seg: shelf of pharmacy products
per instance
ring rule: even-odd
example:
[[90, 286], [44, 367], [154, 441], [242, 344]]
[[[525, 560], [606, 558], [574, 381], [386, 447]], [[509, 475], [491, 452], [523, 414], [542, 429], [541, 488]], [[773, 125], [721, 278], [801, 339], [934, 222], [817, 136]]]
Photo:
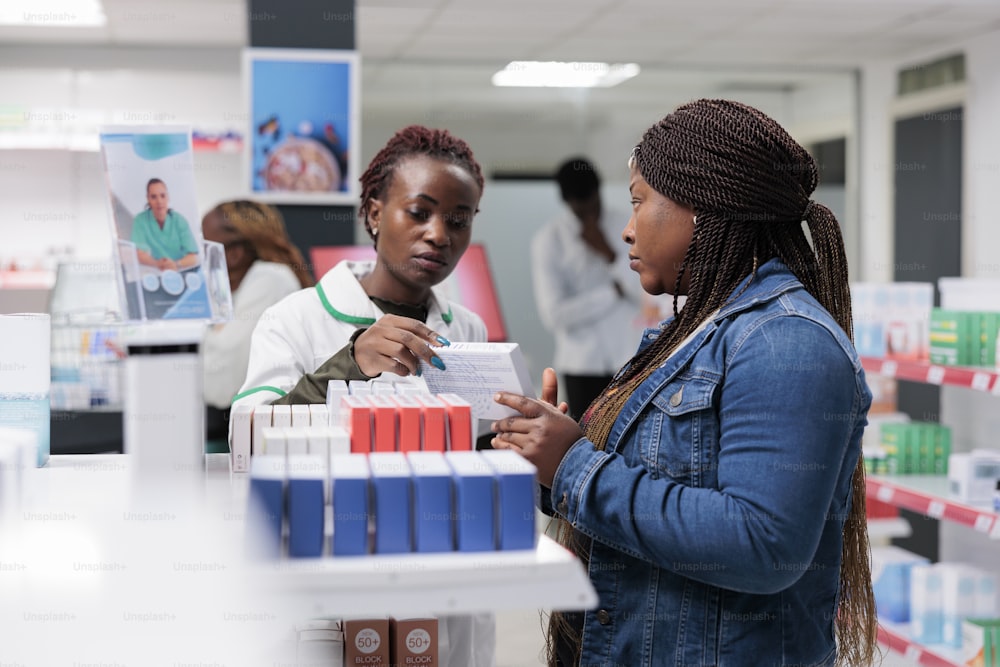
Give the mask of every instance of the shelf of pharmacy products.
[[948, 497], [948, 478], [938, 475], [921, 475], [887, 476], [868, 475], [866, 481], [868, 496], [890, 504], [916, 512], [932, 518], [950, 521], [969, 527], [994, 539], [1000, 539], [1000, 514], [993, 511], [986, 505], [972, 505], [959, 502]]
[[1000, 396], [1000, 375], [992, 369], [981, 367], [967, 367], [936, 365], [929, 362], [875, 357], [861, 357], [862, 365], [867, 372], [893, 378], [927, 384], [955, 386], [991, 393]]
[[878, 637], [879, 643], [893, 651], [902, 654], [914, 664], [924, 667], [965, 667], [959, 649], [942, 646], [926, 646], [913, 641], [910, 637], [907, 625], [880, 621], [879, 620]]
[[[237, 571], [248, 575], [256, 588], [279, 608], [316, 616], [377, 615], [465, 614], [490, 611], [543, 609], [578, 610], [594, 608], [599, 602], [582, 563], [572, 554], [543, 533], [534, 550], [461, 553], [385, 555], [312, 559], [286, 559], [266, 565], [248, 563]], [[53, 455], [44, 468], [29, 470], [29, 488], [42, 504], [25, 504], [26, 517], [36, 510], [55, 511], [73, 507], [71, 514], [82, 516], [90, 499], [101, 508], [94, 516], [105, 517], [109, 506], [118, 510], [132, 502], [132, 456], [128, 454], [98, 454], [90, 455]], [[232, 517], [244, 517], [250, 480], [246, 474], [229, 472], [229, 454], [206, 454], [204, 507], [197, 514], [206, 520], [222, 518], [222, 533], [213, 536], [230, 548]], [[126, 528], [139, 530], [139, 522], [125, 521]], [[195, 530], [181, 521], [176, 529]], [[182, 512], [171, 510], [171, 516]]]
[[543, 534], [535, 551], [491, 552], [352, 557], [284, 560], [272, 565], [260, 566], [253, 575], [263, 593], [319, 616], [383, 614], [388, 610], [397, 615], [445, 615], [516, 609], [548, 609], [581, 610], [596, 607], [597, 597], [582, 565], [570, 552]]

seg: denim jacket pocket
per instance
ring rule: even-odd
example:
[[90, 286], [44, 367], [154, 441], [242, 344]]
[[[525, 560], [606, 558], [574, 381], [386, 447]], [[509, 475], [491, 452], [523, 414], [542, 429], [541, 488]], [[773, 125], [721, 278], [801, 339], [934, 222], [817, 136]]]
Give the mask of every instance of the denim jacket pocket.
[[660, 390], [652, 400], [648, 415], [640, 427], [639, 440], [643, 464], [658, 478], [664, 476], [692, 486], [704, 486], [711, 482], [704, 473], [714, 471], [717, 459], [718, 439], [718, 424], [714, 401], [721, 377], [684, 375], [675, 379]]

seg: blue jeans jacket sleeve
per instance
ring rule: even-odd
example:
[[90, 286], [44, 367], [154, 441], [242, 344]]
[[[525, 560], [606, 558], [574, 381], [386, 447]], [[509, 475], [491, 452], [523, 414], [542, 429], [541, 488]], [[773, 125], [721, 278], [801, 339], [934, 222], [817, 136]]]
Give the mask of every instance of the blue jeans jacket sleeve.
[[[857, 458], [856, 447], [870, 398], [859, 381], [860, 369], [828, 329], [807, 318], [788, 315], [758, 318], [727, 346], [719, 346], [715, 361], [723, 370], [711, 395], [712, 405], [697, 428], [717, 430], [713, 437], [717, 457], [706, 475], [711, 482], [699, 487], [674, 479], [670, 473], [647, 463], [647, 451], [654, 458], [672, 447], [691, 449], [691, 442], [674, 442], [679, 436], [672, 416], [662, 413], [663, 400], [650, 399], [607, 451], [596, 451], [592, 443], [582, 439], [570, 449], [557, 470], [552, 490], [552, 505], [581, 532], [614, 549], [701, 582], [739, 592], [767, 594], [782, 590], [793, 584], [812, 564], [836, 489], [850, 473]], [[655, 391], [673, 391], [668, 383]], [[646, 382], [658, 382], [656, 374]]]

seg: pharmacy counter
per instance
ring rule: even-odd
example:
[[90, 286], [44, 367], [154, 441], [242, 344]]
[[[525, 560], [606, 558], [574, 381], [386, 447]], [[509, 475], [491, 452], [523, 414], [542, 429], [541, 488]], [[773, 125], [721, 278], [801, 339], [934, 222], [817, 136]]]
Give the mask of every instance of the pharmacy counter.
[[153, 485], [135, 475], [128, 455], [54, 455], [45, 468], [27, 471], [17, 504], [0, 514], [0, 621], [4, 628], [5, 660], [19, 664], [214, 664], [273, 665], [294, 624], [315, 616], [449, 614], [508, 609], [580, 609], [593, 607], [597, 600], [581, 562], [544, 535], [534, 551], [463, 554], [425, 554], [289, 560], [273, 563], [249, 563], [245, 557], [244, 521], [249, 481], [244, 475], [229, 473], [227, 454], [207, 454], [206, 470]]

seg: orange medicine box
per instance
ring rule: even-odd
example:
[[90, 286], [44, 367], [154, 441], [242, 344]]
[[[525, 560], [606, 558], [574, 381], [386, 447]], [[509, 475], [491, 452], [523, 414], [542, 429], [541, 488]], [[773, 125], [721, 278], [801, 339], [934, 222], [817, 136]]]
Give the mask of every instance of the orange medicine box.
[[439, 399], [446, 405], [449, 442], [448, 451], [472, 451], [472, 426], [471, 405], [468, 401], [453, 393], [438, 394]]
[[377, 619], [344, 619], [344, 627], [345, 667], [360, 666], [378, 666], [389, 667], [390, 661], [389, 618], [379, 618]]
[[414, 397], [421, 406], [422, 430], [422, 450], [443, 452], [446, 448], [446, 405], [437, 397], [430, 394], [415, 394]]
[[399, 451], [404, 452], [421, 451], [421, 404], [411, 395], [404, 395], [396, 394], [390, 397], [396, 406], [398, 421], [398, 441]]
[[439, 663], [438, 634], [438, 622], [437, 618], [390, 618], [390, 641], [391, 651], [390, 658], [392, 667], [438, 667]]
[[351, 436], [351, 453], [362, 453], [366, 454], [372, 452], [372, 423], [373, 411], [365, 396], [350, 395], [342, 397], [341, 410], [341, 423]]
[[373, 422], [373, 452], [392, 452], [397, 451], [397, 404], [386, 394], [373, 394], [366, 397], [368, 402], [372, 406]]

